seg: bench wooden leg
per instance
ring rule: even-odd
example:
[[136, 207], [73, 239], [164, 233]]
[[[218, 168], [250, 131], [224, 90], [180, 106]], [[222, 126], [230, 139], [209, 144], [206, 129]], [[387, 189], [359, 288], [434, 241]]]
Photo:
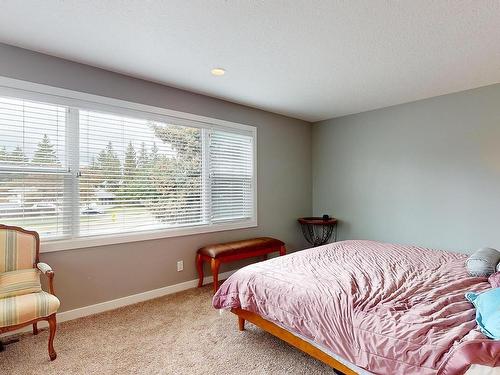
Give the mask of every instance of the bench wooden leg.
[[202, 254], [197, 254], [196, 263], [197, 270], [199, 278], [198, 285], [198, 287], [202, 287], [203, 283], [204, 276], [203, 273], [203, 259], [201, 255]]
[[245, 329], [245, 319], [239, 316], [238, 317], [238, 321], [239, 331], [244, 331]]
[[213, 258], [211, 260], [211, 269], [213, 277], [213, 282], [214, 294], [217, 292], [218, 288], [218, 275], [220, 263], [219, 259]]
[[33, 328], [33, 334], [35, 335], [39, 334], [38, 333], [37, 323], [36, 322], [32, 324]]
[[286, 250], [285, 246], [281, 246], [279, 250], [280, 257], [281, 256], [287, 255], [286, 254]]

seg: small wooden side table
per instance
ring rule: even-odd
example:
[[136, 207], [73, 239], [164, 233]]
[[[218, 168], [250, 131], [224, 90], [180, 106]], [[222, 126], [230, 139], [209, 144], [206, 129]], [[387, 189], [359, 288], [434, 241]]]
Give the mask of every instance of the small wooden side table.
[[338, 220], [334, 218], [310, 217], [305, 217], [303, 218], [299, 218], [298, 221], [300, 223], [305, 239], [314, 247], [320, 246], [326, 244], [330, 239], [333, 234], [333, 240], [335, 243], [337, 235], [337, 224]]

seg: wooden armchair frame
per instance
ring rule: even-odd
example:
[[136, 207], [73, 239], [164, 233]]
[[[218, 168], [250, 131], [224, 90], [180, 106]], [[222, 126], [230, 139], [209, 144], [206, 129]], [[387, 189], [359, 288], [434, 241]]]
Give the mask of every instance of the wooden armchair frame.
[[[26, 326], [32, 325], [34, 335], [38, 335], [38, 330], [37, 323], [40, 321], [47, 321], [49, 326], [49, 332], [48, 351], [51, 362], [56, 359], [57, 355], [54, 349], [53, 344], [56, 331], [56, 313], [55, 313], [48, 316], [35, 319], [21, 324], [4, 327], [0, 327], [0, 334], [12, 331], [14, 331]], [[40, 242], [39, 234], [35, 231], [31, 231], [15, 226], [11, 226], [0, 224], [0, 230], [13, 230], [34, 236], [35, 239], [36, 249], [35, 261], [32, 268], [38, 269], [47, 276], [49, 285], [49, 290], [52, 295], [55, 295], [54, 288], [54, 277], [55, 275], [52, 269], [48, 265], [39, 262]], [[1, 341], [0, 343], [0, 349], [2, 348]]]

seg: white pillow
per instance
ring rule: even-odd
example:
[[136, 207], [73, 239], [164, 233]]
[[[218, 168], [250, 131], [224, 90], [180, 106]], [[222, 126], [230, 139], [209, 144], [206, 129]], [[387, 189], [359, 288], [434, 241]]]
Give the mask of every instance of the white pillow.
[[500, 260], [500, 251], [490, 248], [481, 248], [475, 252], [468, 258], [466, 262], [466, 266], [468, 273], [472, 276], [487, 277], [495, 272], [495, 269], [499, 269], [498, 264]]

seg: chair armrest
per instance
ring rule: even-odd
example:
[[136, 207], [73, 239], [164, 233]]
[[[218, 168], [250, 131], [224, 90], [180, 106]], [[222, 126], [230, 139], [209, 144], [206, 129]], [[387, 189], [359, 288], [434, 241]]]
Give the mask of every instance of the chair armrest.
[[45, 263], [39, 263], [38, 262], [37, 267], [42, 273], [47, 274], [48, 272], [52, 272], [52, 268], [49, 265]]
[[51, 294], [55, 295], [53, 282], [54, 276], [55, 275], [53, 270], [52, 269], [48, 264], [44, 263], [37, 263], [37, 268], [44, 274], [48, 277], [49, 281], [49, 290]]

